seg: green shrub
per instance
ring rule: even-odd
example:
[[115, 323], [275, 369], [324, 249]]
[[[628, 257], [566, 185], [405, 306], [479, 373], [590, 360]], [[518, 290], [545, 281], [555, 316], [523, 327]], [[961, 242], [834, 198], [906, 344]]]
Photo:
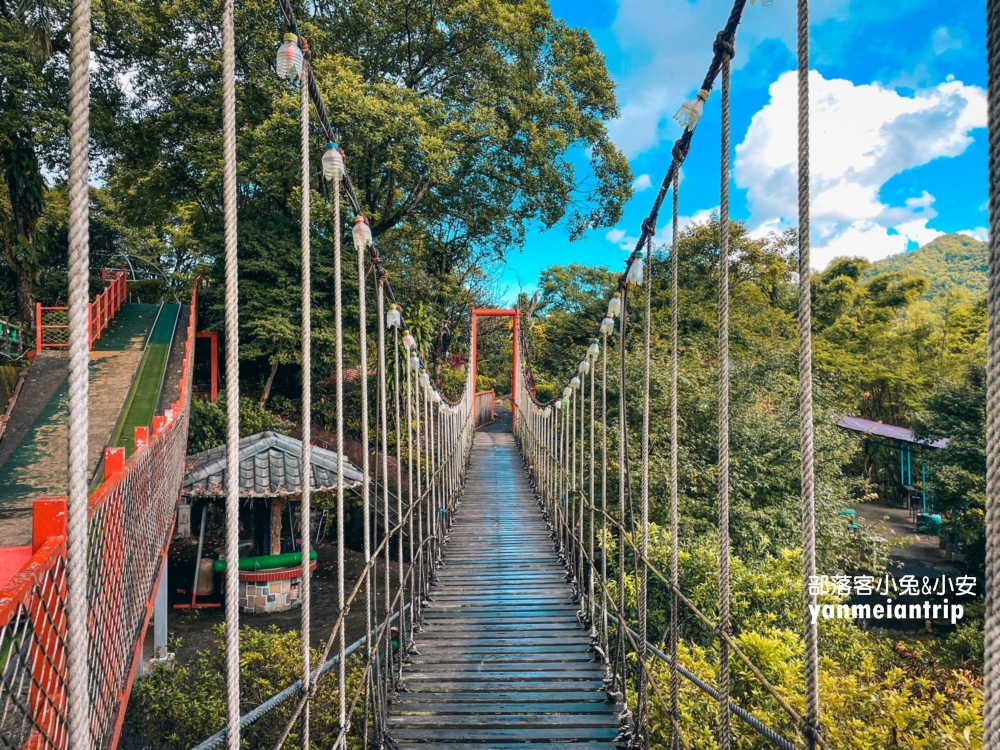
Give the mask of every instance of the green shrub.
[[[226, 416], [224, 399], [222, 397], [215, 403], [197, 399], [192, 399], [188, 440], [188, 453], [193, 454], [222, 445], [226, 437]], [[286, 432], [294, 423], [284, 421], [276, 414], [261, 406], [253, 399], [245, 398], [240, 400], [240, 438], [266, 431]]]

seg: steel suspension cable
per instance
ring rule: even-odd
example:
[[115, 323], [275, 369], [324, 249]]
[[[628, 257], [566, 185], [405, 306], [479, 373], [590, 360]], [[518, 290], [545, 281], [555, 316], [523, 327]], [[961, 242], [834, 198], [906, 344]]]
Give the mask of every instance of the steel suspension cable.
[[226, 406], [227, 412], [226, 449], [227, 482], [225, 503], [227, 576], [225, 585], [227, 716], [227, 750], [240, 750], [239, 578], [237, 561], [239, 556], [239, 454], [239, 316], [237, 237], [237, 193], [234, 1], [223, 0], [222, 28], [223, 162], [223, 188], [225, 251]]
[[301, 216], [301, 358], [301, 409], [302, 477], [300, 514], [301, 556], [300, 590], [301, 610], [300, 614], [302, 674], [302, 690], [306, 699], [302, 713], [301, 741], [303, 750], [310, 750], [310, 705], [309, 700], [311, 669], [311, 602], [310, 595], [311, 573], [310, 565], [311, 537], [311, 284], [310, 205], [309, 123], [310, 115], [308, 89], [309, 60], [305, 60], [300, 82]]
[[810, 593], [810, 581], [816, 574], [812, 366], [811, 313], [809, 114], [809, 13], [808, 0], [797, 0], [798, 62], [798, 208], [799, 290], [798, 304], [799, 320], [799, 395], [800, 469], [803, 557], [803, 610], [805, 693], [806, 700], [805, 733], [810, 749], [815, 748], [820, 729], [818, 672], [819, 668], [817, 626], [809, 614], [811, 605], [815, 605], [816, 595]]
[[90, 724], [89, 653], [88, 557], [89, 553], [87, 478], [89, 419], [88, 413], [90, 325], [88, 316], [89, 282], [89, 153], [91, 0], [72, 0], [68, 125], [69, 136], [68, 194], [69, 206], [69, 314], [68, 479], [66, 548], [66, 625], [68, 738], [70, 750], [89, 750], [92, 744]]

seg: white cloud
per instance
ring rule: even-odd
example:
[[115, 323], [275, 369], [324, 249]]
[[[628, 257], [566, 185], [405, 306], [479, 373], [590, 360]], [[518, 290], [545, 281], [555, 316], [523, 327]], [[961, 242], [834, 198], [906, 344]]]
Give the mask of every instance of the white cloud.
[[984, 242], [988, 240], [989, 232], [987, 227], [977, 227], [972, 229], [960, 230], [957, 234], [963, 234]]
[[932, 35], [932, 47], [935, 55], [941, 55], [950, 50], [957, 49], [961, 49], [964, 45], [962, 35], [955, 35], [945, 26], [940, 26]]
[[[821, 268], [838, 254], [859, 255], [873, 259], [906, 250], [911, 240], [922, 244], [942, 233], [926, 226], [935, 216], [933, 195], [925, 191], [906, 200], [903, 206], [888, 206], [881, 201], [880, 190], [893, 176], [941, 157], [954, 157], [964, 152], [972, 142], [971, 131], [986, 126], [986, 102], [984, 90], [955, 80], [919, 90], [910, 98], [878, 84], [858, 85], [843, 79], [826, 79], [816, 71], [810, 73], [811, 174], [813, 264]], [[734, 175], [737, 186], [746, 189], [752, 226], [778, 229], [797, 224], [797, 75], [791, 72], [782, 75], [770, 88], [770, 101], [753, 118], [743, 142], [737, 146]]]
[[605, 239], [614, 244], [620, 244], [627, 233], [623, 230], [614, 228], [606, 232]]
[[640, 174], [635, 180], [632, 185], [633, 192], [641, 192], [652, 187], [651, 179], [649, 174]]
[[[612, 28], [624, 62], [625, 73], [617, 81], [621, 116], [609, 124], [610, 136], [629, 158], [655, 147], [663, 140], [676, 138], [682, 131], [671, 118], [681, 104], [695, 94], [712, 58], [712, 43], [724, 18], [717, 0], [690, 0], [666, 3], [649, 0], [618, 0], [618, 9]], [[733, 62], [734, 71], [745, 66], [760, 42], [777, 39], [794, 51], [796, 43], [796, 17], [794, 3], [776, 3], [769, 7], [747, 6], [738, 33], [738, 53]], [[810, 9], [811, 23], [820, 24], [832, 18], [846, 19], [850, 0], [814, 0]]]

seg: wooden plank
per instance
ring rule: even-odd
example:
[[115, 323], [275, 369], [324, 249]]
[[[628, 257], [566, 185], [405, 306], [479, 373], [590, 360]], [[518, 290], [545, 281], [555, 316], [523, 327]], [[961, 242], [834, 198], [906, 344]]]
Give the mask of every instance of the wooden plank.
[[423, 714], [447, 715], [454, 714], [468, 714], [487, 715], [492, 713], [519, 714], [541, 713], [550, 714], [614, 714], [616, 718], [621, 708], [596, 699], [591, 702], [509, 702], [488, 706], [472, 703], [451, 703], [443, 705], [431, 702], [411, 703], [397, 707], [394, 713], [398, 715]]
[[544, 745], [546, 750], [613, 750], [621, 707], [607, 702], [603, 689], [604, 666], [593, 658], [589, 630], [580, 626], [566, 575], [510, 435], [478, 433], [476, 437], [465, 490], [436, 581], [430, 592], [431, 604], [424, 609], [422, 628], [415, 633], [417, 651], [402, 672], [406, 688], [391, 705], [388, 728], [394, 741], [405, 747], [428, 746], [483, 750]]
[[438, 744], [475, 741], [499, 740], [532, 741], [550, 741], [612, 740], [619, 734], [616, 726], [612, 728], [596, 727], [591, 728], [573, 727], [486, 729], [477, 729], [473, 727], [451, 729], [431, 728], [395, 728], [392, 732], [393, 739], [399, 738], [399, 741], [414, 740], [432, 741]]

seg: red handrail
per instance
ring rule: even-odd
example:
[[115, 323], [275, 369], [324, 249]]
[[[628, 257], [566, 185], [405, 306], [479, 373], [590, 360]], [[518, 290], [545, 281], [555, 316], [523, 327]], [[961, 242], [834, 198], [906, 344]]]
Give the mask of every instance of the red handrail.
[[[102, 280], [107, 281], [110, 273], [111, 280], [102, 292], [92, 302], [88, 303], [88, 345], [92, 348], [94, 341], [99, 339], [127, 298], [127, 272], [122, 269], [102, 269]], [[36, 353], [44, 349], [68, 348], [68, 306], [46, 306], [36, 303]]]
[[[129, 694], [142, 657], [142, 645], [173, 530], [178, 499], [184, 471], [196, 325], [197, 281], [192, 296], [178, 396], [163, 416], [154, 417], [152, 429], [136, 427], [134, 453], [126, 462], [121, 448], [105, 449], [105, 480], [89, 499], [89, 577], [100, 584], [89, 611], [90, 664], [101, 672], [91, 676], [91, 728], [94, 747], [104, 749], [117, 746]], [[34, 553], [22, 570], [0, 589], [0, 652], [12, 655], [7, 668], [17, 679], [0, 681], [0, 714], [9, 718], [0, 725], [0, 744], [13, 747], [60, 748], [66, 747], [65, 653], [65, 530], [56, 523], [43, 523], [42, 505], [52, 514], [65, 516], [65, 497], [35, 501]], [[104, 298], [96, 301], [110, 311], [119, 309], [125, 296], [124, 274], [117, 273]]]

